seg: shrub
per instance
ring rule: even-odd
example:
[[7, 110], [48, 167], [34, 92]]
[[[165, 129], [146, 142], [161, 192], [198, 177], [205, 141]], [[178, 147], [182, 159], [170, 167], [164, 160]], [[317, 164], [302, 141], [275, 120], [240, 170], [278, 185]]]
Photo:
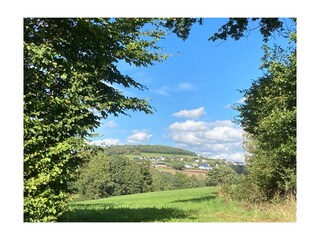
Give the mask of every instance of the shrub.
[[210, 186], [215, 186], [227, 184], [233, 184], [237, 182], [238, 180], [238, 174], [230, 167], [226, 165], [219, 165], [215, 167], [208, 172], [208, 176], [207, 185]]

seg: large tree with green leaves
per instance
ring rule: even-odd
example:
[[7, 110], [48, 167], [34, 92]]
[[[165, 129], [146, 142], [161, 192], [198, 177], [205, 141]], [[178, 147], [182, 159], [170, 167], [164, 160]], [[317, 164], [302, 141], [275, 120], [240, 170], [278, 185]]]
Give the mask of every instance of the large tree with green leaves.
[[24, 221], [54, 221], [66, 208], [68, 184], [75, 176], [74, 172], [84, 160], [83, 153], [87, 147], [85, 140], [95, 128], [100, 125], [100, 120], [112, 115], [126, 114], [126, 110], [141, 111], [151, 114], [152, 108], [146, 100], [133, 97], [127, 97], [114, 86], [144, 90], [147, 88], [127, 75], [122, 75], [117, 66], [120, 60], [138, 67], [151, 65], [157, 62], [164, 60], [166, 56], [156, 42], [165, 35], [159, 20], [135, 18], [122, 18], [110, 19], [96, 18], [92, 19], [84, 18], [65, 18], [61, 19], [49, 18], [24, 18], [24, 25]]
[[248, 134], [253, 145], [247, 158], [250, 173], [249, 178], [253, 183], [257, 185], [266, 198], [270, 198], [276, 194], [295, 193], [296, 181], [296, 51], [294, 46], [291, 50], [286, 51], [278, 46], [272, 49], [265, 47], [265, 55], [262, 66], [265, 71], [265, 75], [253, 82], [252, 86], [248, 89], [243, 91], [245, 102], [236, 108], [240, 113], [237, 120]]

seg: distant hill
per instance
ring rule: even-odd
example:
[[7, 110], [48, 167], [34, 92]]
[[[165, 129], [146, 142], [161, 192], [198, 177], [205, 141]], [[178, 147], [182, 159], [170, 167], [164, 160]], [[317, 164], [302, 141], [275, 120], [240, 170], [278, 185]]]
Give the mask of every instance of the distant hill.
[[105, 150], [106, 154], [110, 155], [117, 154], [126, 154], [139, 155], [142, 153], [150, 153], [165, 154], [180, 155], [197, 156], [197, 154], [193, 152], [186, 150], [178, 148], [162, 145], [114, 145], [116, 146], [111, 146], [105, 147]]

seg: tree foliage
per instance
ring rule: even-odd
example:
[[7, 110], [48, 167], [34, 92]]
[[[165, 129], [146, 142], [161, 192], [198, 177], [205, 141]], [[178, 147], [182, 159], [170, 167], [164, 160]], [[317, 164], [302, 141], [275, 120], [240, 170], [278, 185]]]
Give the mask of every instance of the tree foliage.
[[173, 162], [172, 165], [173, 169], [178, 170], [182, 170], [186, 167], [183, 165], [186, 165], [182, 162]]
[[[284, 29], [283, 26], [283, 22], [278, 18], [229, 18], [228, 22], [219, 28], [218, 32], [208, 39], [213, 41], [220, 40], [225, 40], [229, 37], [233, 38], [234, 40], [238, 40], [248, 34], [255, 29], [259, 29], [264, 41], [267, 42], [270, 36], [275, 32], [281, 33]], [[258, 26], [255, 27], [249, 30], [248, 26], [250, 21], [253, 22], [259, 21]]]
[[219, 165], [209, 170], [208, 174], [207, 185], [210, 186], [218, 186], [228, 184], [233, 184], [237, 183], [238, 179], [238, 175], [230, 166], [224, 165]]
[[117, 145], [113, 146], [109, 146], [105, 148], [104, 149], [105, 153], [109, 155], [120, 154], [126, 154], [139, 155], [142, 153], [150, 153], [163, 154], [180, 155], [197, 156], [197, 154], [193, 152], [179, 148], [162, 145]]
[[277, 45], [272, 49], [264, 45], [265, 53], [262, 68], [266, 73], [257, 80], [253, 82], [249, 89], [242, 91], [245, 98], [245, 103], [235, 107], [240, 113], [237, 120], [248, 134], [247, 146], [249, 146], [249, 154], [246, 160], [249, 166], [249, 180], [256, 184], [266, 198], [271, 198], [276, 194], [295, 193], [296, 181], [296, 51], [294, 42], [295, 38], [295, 34], [291, 35], [292, 44], [287, 50]]
[[148, 192], [152, 190], [152, 179], [148, 163], [144, 162], [138, 162], [130, 160], [127, 158], [119, 155], [107, 156], [100, 152], [99, 154], [93, 157], [87, 164], [80, 168], [78, 178], [74, 185], [75, 192], [80, 194], [81, 198], [92, 199], [131, 194], [136, 193]]
[[78, 170], [78, 176], [77, 180], [72, 187], [74, 191], [82, 196], [92, 199], [101, 198], [105, 197], [110, 196], [113, 191], [113, 187], [111, 174], [109, 170], [110, 168], [110, 163], [108, 157], [100, 153], [94, 156], [85, 164]]
[[152, 172], [153, 186], [153, 190], [156, 191], [163, 191], [167, 190], [184, 189], [189, 188], [204, 187], [205, 185], [205, 179], [198, 178], [193, 175], [193, 176], [189, 177], [185, 174], [181, 172], [177, 172], [174, 174], [167, 172], [154, 170]]
[[205, 186], [205, 178], [201, 179], [194, 176], [189, 177], [185, 174], [181, 172], [173, 174], [156, 170], [151, 171], [150, 165], [150, 161], [139, 161], [131, 160], [126, 157], [119, 155], [107, 156], [101, 152], [94, 156], [85, 164], [79, 169], [77, 181], [73, 185], [74, 193], [79, 195], [79, 199], [94, 199], [107, 197], [154, 191], [158, 191], [180, 189], [200, 187]]
[[[154, 19], [128, 18], [105, 19], [101, 18], [90, 19], [86, 18], [24, 18], [24, 25], [24, 221], [54, 221], [66, 208], [66, 201], [68, 189], [67, 184], [73, 180], [75, 170], [84, 160], [82, 154], [86, 147], [85, 138], [90, 136], [90, 132], [100, 125], [100, 120], [112, 115], [126, 114], [126, 110], [141, 111], [152, 114], [152, 108], [146, 100], [126, 96], [115, 87], [136, 88], [142, 90], [147, 88], [127, 75], [123, 75], [116, 67], [120, 60], [139, 67], [151, 65], [166, 58], [166, 56], [157, 44], [158, 40], [164, 37], [165, 33], [156, 23]], [[144, 28], [148, 24], [152, 26], [149, 31]]]

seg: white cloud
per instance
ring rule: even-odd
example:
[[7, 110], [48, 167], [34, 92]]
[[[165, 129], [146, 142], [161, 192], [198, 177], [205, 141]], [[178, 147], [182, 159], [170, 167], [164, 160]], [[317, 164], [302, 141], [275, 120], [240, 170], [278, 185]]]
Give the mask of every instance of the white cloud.
[[223, 142], [227, 142], [240, 141], [242, 138], [242, 131], [243, 130], [232, 127], [223, 127], [219, 126], [221, 127], [216, 127], [212, 129], [205, 132], [204, 134], [205, 138], [210, 140]]
[[237, 101], [235, 102], [239, 104], [244, 104], [244, 103], [246, 99], [244, 96], [243, 98], [242, 98]]
[[127, 142], [132, 143], [139, 143], [144, 142], [148, 140], [152, 137], [152, 134], [149, 134], [147, 131], [143, 130], [142, 131], [138, 130], [134, 130], [132, 135], [131, 135], [127, 138]]
[[170, 92], [170, 87], [166, 86], [164, 86], [160, 87], [161, 88], [155, 90], [155, 93], [160, 94], [158, 95], [168, 96]]
[[201, 155], [208, 156], [206, 157], [222, 158], [233, 161], [242, 161], [244, 158], [244, 151], [242, 147], [242, 130], [229, 120], [211, 122], [187, 120], [183, 122], [176, 122], [170, 125], [168, 129], [169, 132], [168, 137], [172, 139], [176, 144], [178, 146], [195, 152]]
[[195, 88], [191, 83], [185, 82], [181, 82], [183, 83], [179, 83], [177, 87], [177, 90], [180, 91], [191, 91], [195, 89]]
[[193, 131], [203, 131], [208, 129], [208, 124], [207, 122], [190, 120], [186, 120], [185, 122], [176, 122], [170, 125], [169, 128], [170, 130], [177, 131], [186, 131], [184, 132]]
[[108, 139], [98, 140], [97, 140], [89, 142], [90, 145], [101, 146], [117, 145], [121, 144], [120, 143], [120, 140], [119, 139], [115, 139], [107, 138]]
[[154, 93], [165, 96], [169, 96], [172, 93], [180, 92], [191, 91], [196, 90], [196, 88], [193, 84], [186, 82], [182, 82], [177, 85], [173, 86], [164, 85], [157, 89], [153, 90]]
[[225, 108], [231, 108], [235, 105], [240, 104], [244, 104], [244, 103], [246, 99], [245, 97], [242, 98], [232, 103], [228, 104], [222, 107]]
[[204, 107], [200, 107], [200, 108], [189, 110], [182, 110], [173, 114], [173, 116], [178, 117], [182, 117], [187, 118], [196, 119], [204, 115], [205, 115], [206, 111], [205, 113]]
[[118, 127], [119, 124], [112, 120], [111, 120], [107, 122], [106, 121], [105, 126], [108, 128], [114, 128]]

